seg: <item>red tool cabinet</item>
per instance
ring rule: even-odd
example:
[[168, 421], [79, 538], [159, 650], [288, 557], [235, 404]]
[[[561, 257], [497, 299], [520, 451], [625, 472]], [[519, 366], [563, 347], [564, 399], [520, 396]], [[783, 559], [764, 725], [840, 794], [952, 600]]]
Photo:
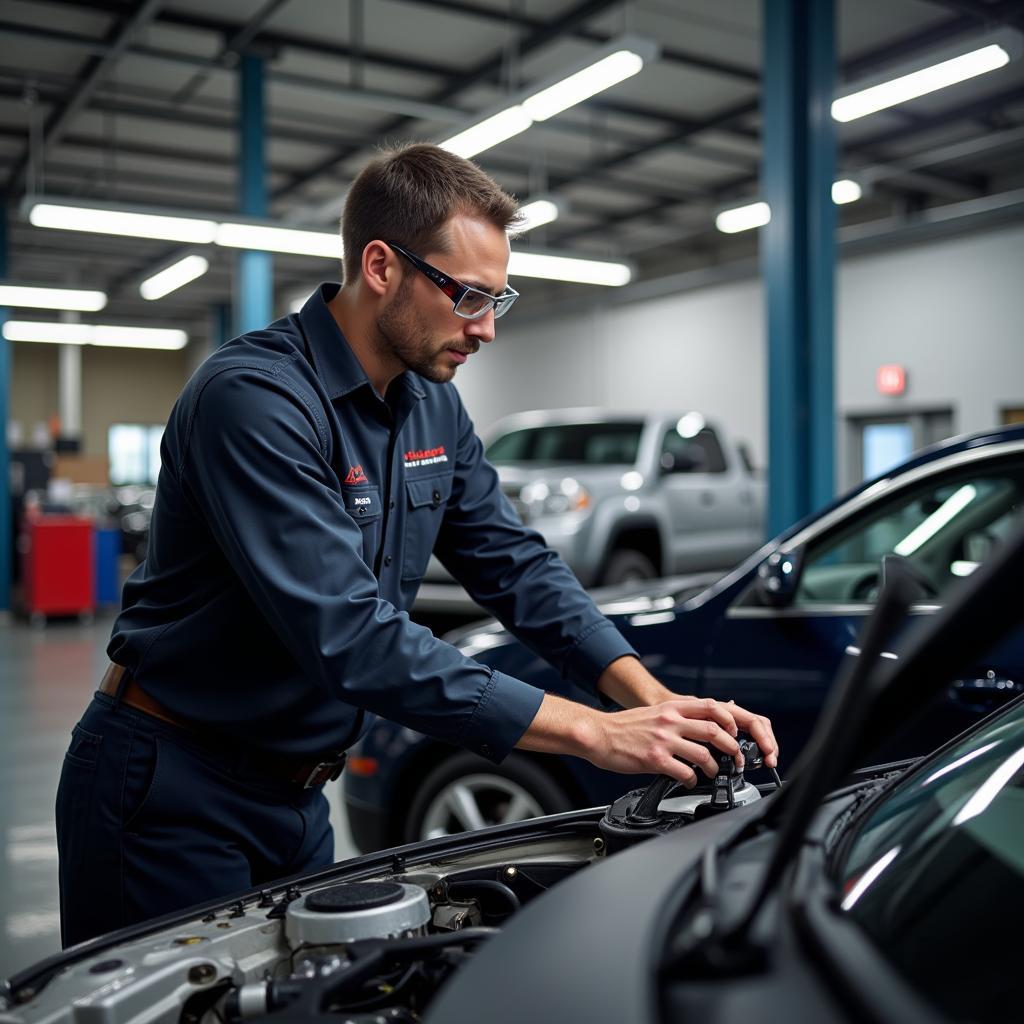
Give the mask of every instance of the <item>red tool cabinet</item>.
[[95, 561], [93, 524], [90, 519], [66, 515], [45, 515], [25, 522], [21, 545], [25, 611], [37, 622], [44, 616], [58, 615], [91, 614], [95, 608]]

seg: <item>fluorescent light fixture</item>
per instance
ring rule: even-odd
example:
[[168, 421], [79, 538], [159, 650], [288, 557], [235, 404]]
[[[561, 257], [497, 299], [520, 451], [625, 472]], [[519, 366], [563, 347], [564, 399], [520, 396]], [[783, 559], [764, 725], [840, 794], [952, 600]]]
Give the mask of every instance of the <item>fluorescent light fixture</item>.
[[239, 222], [225, 222], [218, 226], [215, 238], [216, 244], [227, 247], [340, 259], [342, 255], [341, 237], [335, 232], [323, 232]]
[[646, 61], [655, 59], [659, 51], [657, 45], [651, 41], [631, 36], [626, 36], [610, 42], [598, 52], [601, 54], [578, 70], [563, 75], [529, 92], [521, 92], [505, 106], [455, 135], [439, 143], [441, 147], [466, 158], [476, 155], [527, 130], [535, 122], [544, 121], [638, 73]]
[[769, 206], [766, 202], [759, 201], [744, 206], [724, 211], [717, 215], [715, 220], [716, 228], [725, 233], [736, 233], [750, 229], [763, 226], [770, 222], [771, 214]]
[[142, 281], [139, 287], [140, 295], [146, 300], [157, 300], [205, 274], [210, 267], [207, 259], [198, 255], [189, 255]]
[[973, 484], [966, 484], [961, 487], [895, 546], [893, 550], [895, 554], [906, 557], [914, 553], [931, 539], [969, 505], [977, 496], [977, 490]]
[[[339, 260], [344, 252], [338, 233], [298, 229], [251, 221], [199, 221], [189, 216], [174, 216], [168, 213], [150, 214], [143, 208], [117, 210], [77, 207], [70, 201], [51, 201], [46, 203], [27, 204], [30, 221], [37, 210], [44, 208], [62, 212], [49, 226], [86, 230], [93, 229], [76, 226], [76, 213], [101, 214], [114, 219], [105, 222], [104, 232], [135, 237], [155, 237], [189, 241], [187, 226], [201, 223], [210, 225], [210, 232], [200, 240], [227, 247], [304, 255]], [[632, 279], [634, 269], [630, 264], [532, 251], [518, 251], [511, 254], [509, 273], [513, 275], [609, 286], [623, 286]], [[540, 210], [551, 212], [548, 204], [558, 207], [558, 202], [544, 200]], [[174, 224], [185, 225], [175, 232]]]
[[[723, 211], [716, 216], [715, 222], [717, 229], [725, 233], [735, 233], [763, 226], [770, 222], [771, 214], [769, 205], [762, 200], [742, 206]], [[832, 183], [831, 196], [834, 204], [846, 204], [859, 200], [863, 194], [861, 186], [851, 179], [841, 179]]]
[[993, 43], [956, 57], [845, 96], [834, 101], [831, 108], [833, 119], [842, 122], [847, 122], [907, 101], [1002, 67], [1010, 61], [1010, 55], [1003, 46]]
[[113, 325], [95, 325], [76, 323], [53, 323], [30, 321], [9, 321], [3, 325], [3, 335], [7, 340], [16, 341], [113, 347], [176, 350], [183, 349], [188, 340], [188, 334], [182, 330]]
[[535, 277], [580, 283], [617, 287], [629, 283], [632, 277], [632, 268], [624, 263], [570, 257], [526, 251], [512, 251], [508, 271], [509, 276]]
[[0, 306], [36, 308], [76, 311], [96, 312], [103, 309], [107, 303], [107, 295], [100, 291], [0, 283]]
[[532, 121], [543, 121], [635, 75], [643, 68], [644, 60], [640, 54], [628, 49], [623, 49], [610, 54], [585, 68], [526, 98], [521, 105]]
[[190, 217], [107, 208], [69, 203], [34, 202], [29, 210], [29, 220], [34, 226], [115, 235], [202, 244], [213, 242], [217, 227], [216, 221]]
[[537, 199], [520, 207], [513, 233], [519, 235], [539, 226], [552, 222], [558, 218], [561, 212], [559, 204], [551, 199]]
[[513, 105], [490, 116], [446, 140], [439, 143], [440, 147], [467, 159], [525, 131], [534, 122], [521, 106]]
[[840, 205], [851, 203], [859, 200], [862, 196], [862, 188], [857, 182], [849, 179], [842, 179], [833, 182], [831, 193], [832, 199], [835, 204]]
[[897, 846], [888, 851], [863, 873], [841, 904], [842, 909], [847, 911], [851, 909], [863, 895], [900, 853], [901, 847]]
[[920, 788], [924, 788], [945, 775], [956, 770], [992, 749], [998, 745], [998, 741], [994, 741], [974, 750], [931, 774], [920, 784]]
[[992, 774], [974, 793], [954, 818], [952, 824], [957, 826], [983, 813], [1024, 765], [1024, 748], [1021, 748], [1002, 763]]

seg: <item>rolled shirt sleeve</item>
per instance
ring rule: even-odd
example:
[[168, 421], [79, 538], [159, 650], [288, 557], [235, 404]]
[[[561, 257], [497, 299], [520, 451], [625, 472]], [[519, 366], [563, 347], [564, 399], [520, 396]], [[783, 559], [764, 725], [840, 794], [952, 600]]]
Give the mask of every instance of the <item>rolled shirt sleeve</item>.
[[[315, 403], [265, 367], [231, 367], [211, 377], [195, 405], [179, 471], [181, 488], [199, 508], [221, 551], [254, 603], [307, 678], [331, 696], [434, 737], [472, 749], [496, 762], [504, 758], [532, 722], [543, 698], [542, 690], [468, 659], [379, 596], [378, 581], [363, 558], [361, 530], [345, 507], [337, 476], [328, 461], [326, 432]], [[567, 663], [586, 676], [619, 647], [606, 630], [594, 628], [563, 654]], [[534, 575], [545, 575], [543, 555], [533, 554]], [[547, 599], [534, 613], [559, 612]], [[473, 488], [459, 466], [462, 488]]]

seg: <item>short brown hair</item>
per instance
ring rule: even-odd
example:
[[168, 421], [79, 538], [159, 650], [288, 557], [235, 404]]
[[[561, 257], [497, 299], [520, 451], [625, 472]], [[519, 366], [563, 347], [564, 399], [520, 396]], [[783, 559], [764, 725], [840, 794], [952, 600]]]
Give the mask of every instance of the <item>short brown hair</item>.
[[384, 150], [359, 173], [348, 194], [341, 220], [341, 235], [344, 248], [343, 271], [346, 282], [359, 278], [363, 249], [374, 239], [398, 242], [418, 254], [446, 251], [448, 242], [442, 226], [456, 213], [466, 213], [484, 218], [504, 230], [514, 226], [518, 213], [517, 202], [476, 164], [432, 144], [415, 143]]

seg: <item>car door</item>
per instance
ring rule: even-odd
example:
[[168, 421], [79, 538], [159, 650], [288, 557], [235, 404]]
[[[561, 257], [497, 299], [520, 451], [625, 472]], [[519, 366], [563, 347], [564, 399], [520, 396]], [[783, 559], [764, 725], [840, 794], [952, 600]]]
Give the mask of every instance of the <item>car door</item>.
[[675, 424], [663, 431], [660, 447], [661, 487], [670, 520], [672, 559], [671, 572], [682, 572], [730, 568], [757, 544], [751, 529], [752, 496], [745, 475], [741, 482], [738, 466], [730, 466], [715, 431], [708, 426], [691, 436], [683, 436]]
[[[1024, 454], [973, 456], [968, 452], [870, 489], [796, 536], [784, 547], [801, 557], [802, 567], [793, 599], [783, 607], [771, 606], [754, 582], [738, 595], [716, 624], [701, 676], [701, 693], [729, 700], [770, 716], [781, 745], [793, 755], [806, 741], [843, 657], [859, 655], [858, 638], [865, 619], [873, 609], [884, 555], [901, 555], [920, 577], [921, 597], [914, 605], [903, 630], [917, 618], [934, 614], [957, 585], [980, 565], [1019, 519], [1024, 500]], [[938, 744], [1018, 691], [1024, 681], [1024, 642], [1017, 638], [969, 669], [944, 700], [931, 709], [915, 734], [904, 736], [887, 755], [905, 756]], [[900, 637], [895, 637], [888, 657], [898, 657]]]

